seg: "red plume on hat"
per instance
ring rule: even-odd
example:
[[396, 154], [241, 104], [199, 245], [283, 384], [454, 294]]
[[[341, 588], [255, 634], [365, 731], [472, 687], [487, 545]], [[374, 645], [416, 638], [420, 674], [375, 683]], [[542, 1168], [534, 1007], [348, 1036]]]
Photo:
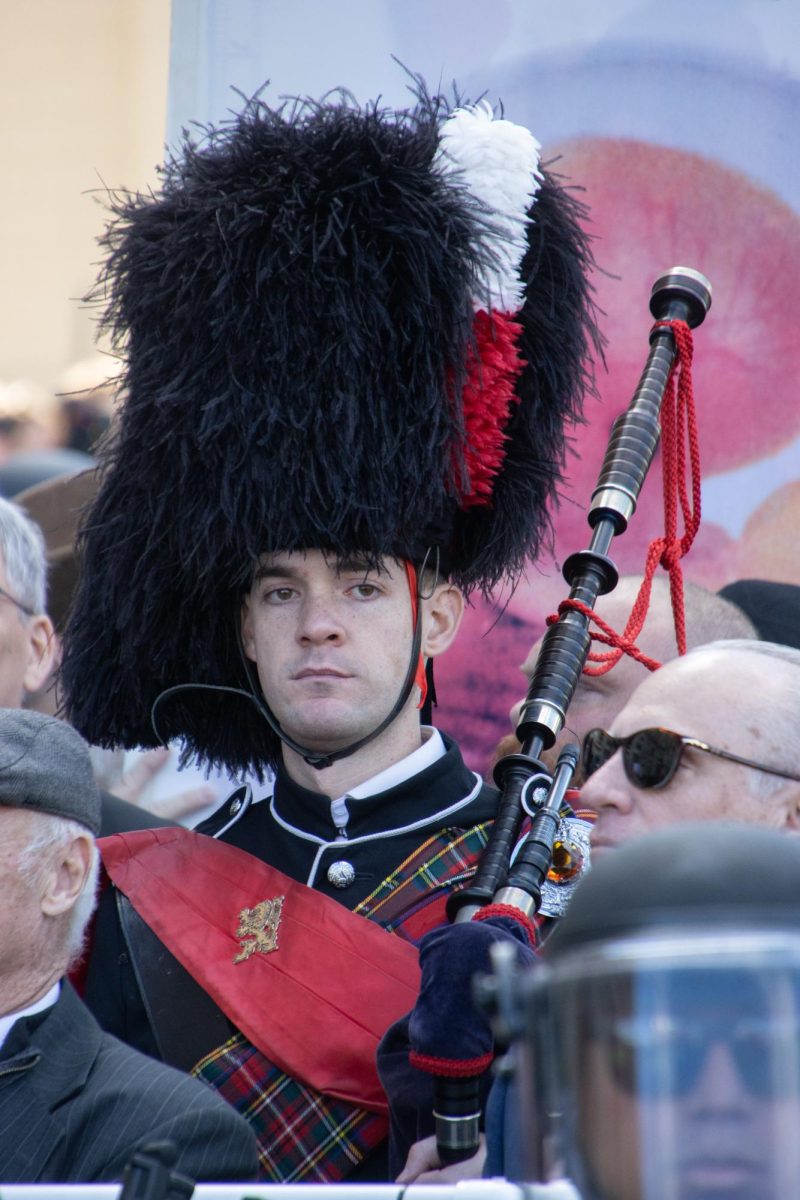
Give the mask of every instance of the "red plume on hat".
[[[110, 255], [98, 291], [117, 350], [126, 362], [120, 426], [82, 535], [83, 575], [66, 640], [63, 674], [71, 720], [95, 743], [153, 745], [150, 708], [162, 690], [183, 683], [246, 687], [236, 631], [239, 603], [259, 553], [317, 547], [338, 554], [390, 555], [419, 563], [433, 550], [443, 570], [467, 592], [516, 578], [549, 532], [548, 506], [560, 478], [566, 425], [578, 415], [597, 337], [587, 276], [590, 260], [581, 204], [538, 160], [538, 146], [529, 132], [494, 116], [488, 104], [451, 106], [419, 85], [413, 106], [400, 112], [356, 106], [346, 94], [272, 108], [255, 98], [232, 120], [185, 144], [165, 167], [159, 193], [118, 199], [105, 243]], [[210, 761], [240, 769], [277, 756], [277, 741], [255, 710], [231, 717], [229, 698], [218, 712], [209, 693], [181, 694], [170, 707], [169, 730]]]
[[493, 252], [474, 288], [474, 341], [467, 351], [467, 368], [461, 398], [464, 421], [463, 451], [466, 471], [458, 502], [464, 510], [475, 505], [491, 506], [493, 485], [505, 459], [506, 428], [513, 407], [520, 399], [514, 387], [525, 363], [517, 347], [522, 327], [515, 318], [525, 299], [520, 270], [527, 247], [527, 227], [532, 218], [529, 213], [542, 178], [539, 169], [539, 143], [526, 128], [496, 118], [486, 100], [476, 106], [457, 108], [442, 125], [434, 165], [481, 201], [491, 215], [492, 225], [485, 238]]

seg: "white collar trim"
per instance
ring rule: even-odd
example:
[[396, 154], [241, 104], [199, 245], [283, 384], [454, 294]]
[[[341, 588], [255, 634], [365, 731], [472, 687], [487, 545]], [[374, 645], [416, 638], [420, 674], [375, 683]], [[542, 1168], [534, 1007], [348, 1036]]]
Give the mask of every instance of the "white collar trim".
[[60, 994], [60, 981], [57, 981], [45, 995], [31, 1005], [19, 1011], [0, 1017], [0, 1048], [4, 1043], [11, 1029], [17, 1020], [43, 1011], [56, 1003]]
[[423, 726], [421, 730], [422, 736], [422, 744], [408, 755], [364, 782], [352, 788], [338, 799], [360, 799], [385, 792], [419, 774], [432, 765], [446, 754], [446, 747], [439, 731], [433, 727]]

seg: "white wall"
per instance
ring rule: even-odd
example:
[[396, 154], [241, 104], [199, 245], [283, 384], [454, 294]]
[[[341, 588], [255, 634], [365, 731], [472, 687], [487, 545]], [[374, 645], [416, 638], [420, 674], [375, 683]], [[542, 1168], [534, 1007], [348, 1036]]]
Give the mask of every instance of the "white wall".
[[66, 366], [93, 351], [94, 321], [78, 300], [93, 283], [98, 252], [95, 242], [106, 221], [93, 193], [109, 186], [145, 187], [155, 179], [155, 165], [163, 157], [169, 52], [170, 0], [1, 0], [0, 7], [0, 158], [3, 196], [0, 202], [0, 262], [3, 268], [0, 295], [0, 381], [25, 376], [52, 388]]

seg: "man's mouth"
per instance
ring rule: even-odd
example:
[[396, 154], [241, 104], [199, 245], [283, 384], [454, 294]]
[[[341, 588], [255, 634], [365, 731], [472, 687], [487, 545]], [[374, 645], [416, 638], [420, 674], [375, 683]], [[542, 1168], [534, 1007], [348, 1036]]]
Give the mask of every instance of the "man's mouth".
[[729, 1157], [696, 1157], [682, 1165], [681, 1175], [686, 1185], [693, 1189], [692, 1194], [723, 1196], [744, 1194], [739, 1191], [746, 1182], [757, 1187], [758, 1177], [763, 1176], [764, 1164], [756, 1164], [751, 1159], [733, 1154]]
[[590, 835], [590, 851], [593, 856], [597, 853], [603, 853], [616, 848], [616, 843], [606, 838], [597, 839], [592, 835]]
[[343, 679], [351, 677], [350, 673], [345, 671], [330, 667], [322, 666], [314, 666], [312, 667], [305, 667], [293, 674], [291, 678], [295, 680], [325, 678], [339, 678]]

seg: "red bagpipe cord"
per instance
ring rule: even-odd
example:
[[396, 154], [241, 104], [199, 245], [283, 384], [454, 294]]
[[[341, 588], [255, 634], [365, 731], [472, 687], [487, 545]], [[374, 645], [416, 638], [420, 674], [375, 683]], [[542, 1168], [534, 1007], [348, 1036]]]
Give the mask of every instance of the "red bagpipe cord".
[[[691, 370], [693, 343], [691, 331], [684, 321], [655, 322], [654, 328], [670, 328], [675, 339], [677, 353], [669, 374], [660, 413], [664, 504], [664, 535], [653, 540], [648, 547], [643, 581], [623, 634], [619, 634], [579, 600], [568, 599], [559, 604], [558, 613], [573, 608], [583, 613], [600, 628], [601, 632], [591, 632], [592, 640], [612, 647], [611, 651], [588, 654], [587, 661], [598, 665], [584, 667], [584, 674], [594, 676], [606, 674], [625, 653], [640, 662], [649, 670], [654, 671], [662, 664], [640, 652], [635, 643], [644, 624], [649, 607], [653, 577], [659, 564], [668, 571], [678, 654], [686, 654], [686, 640], [683, 577], [680, 560], [690, 549], [699, 528], [701, 516], [701, 483], [699, 449]], [[678, 504], [683, 518], [683, 534], [678, 536]], [[547, 618], [548, 626], [558, 620], [557, 614]]]

